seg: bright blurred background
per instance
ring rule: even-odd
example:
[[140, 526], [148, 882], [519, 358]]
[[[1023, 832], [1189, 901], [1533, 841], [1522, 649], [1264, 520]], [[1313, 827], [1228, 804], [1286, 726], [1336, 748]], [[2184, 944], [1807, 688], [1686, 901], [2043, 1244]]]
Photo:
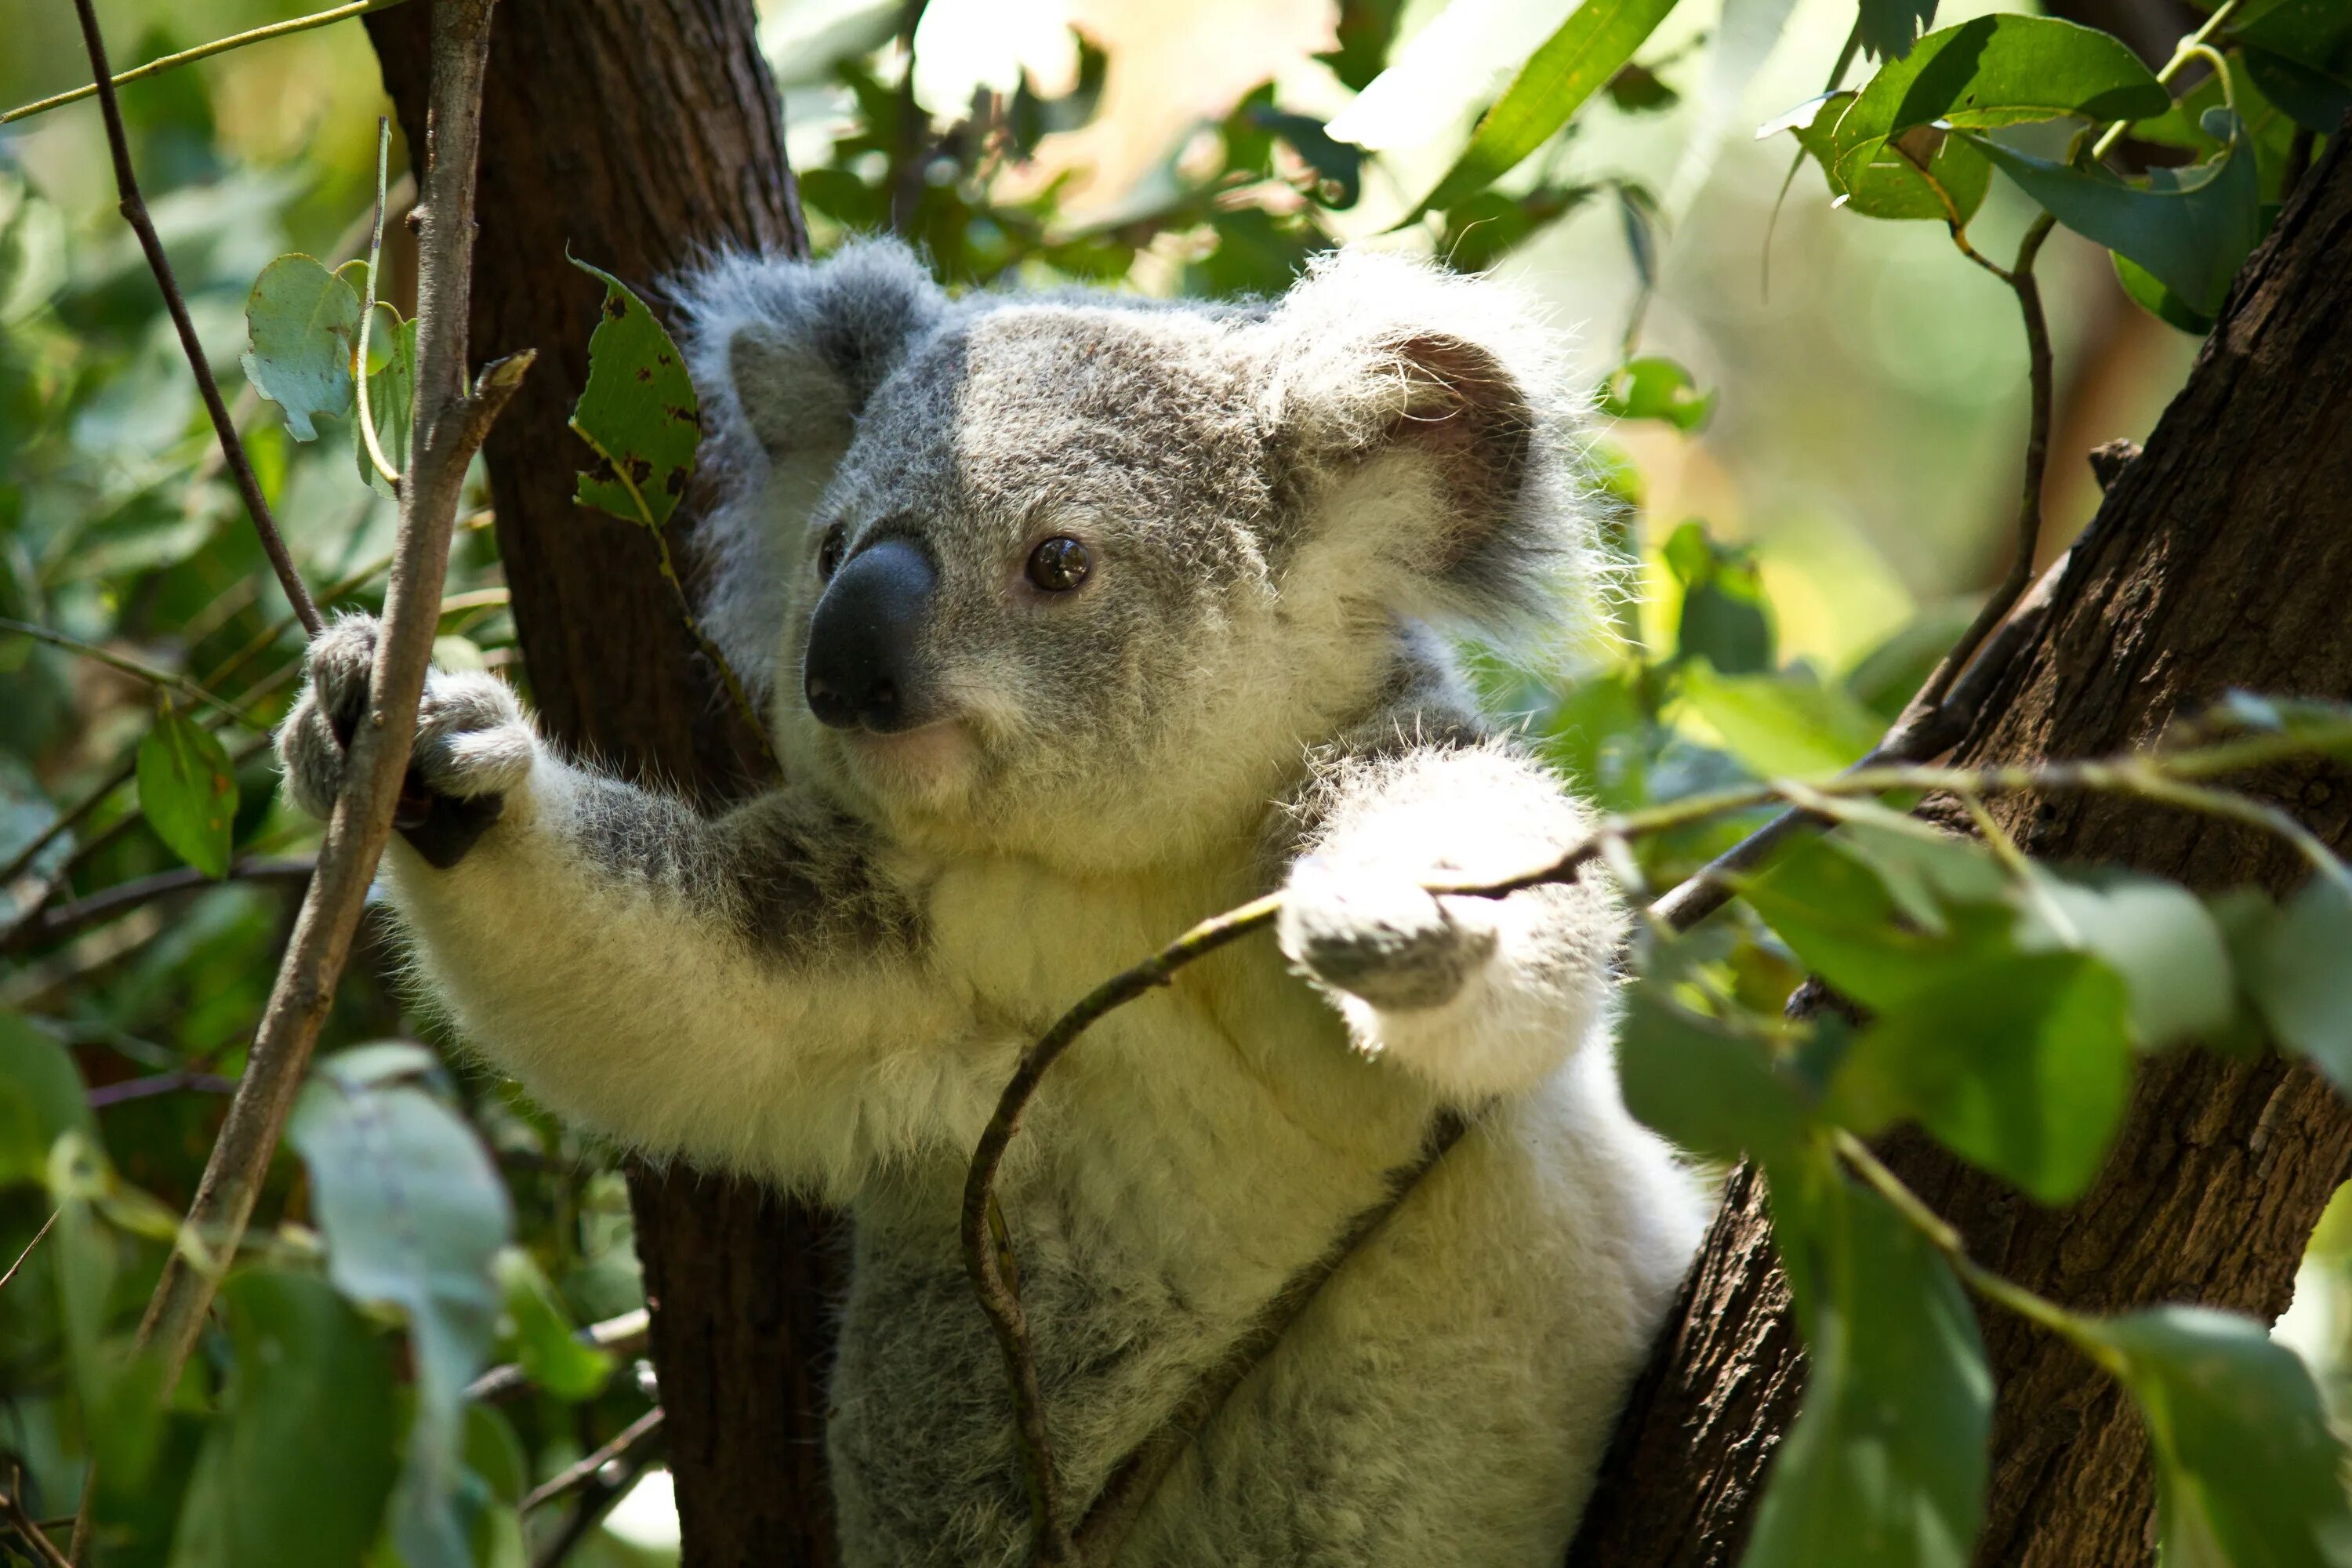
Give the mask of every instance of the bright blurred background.
[[[2026, 363], [2013, 296], [1956, 252], [1940, 225], [1877, 223], [1832, 210], [1816, 168], [1790, 172], [1791, 141], [1754, 139], [1755, 126], [1820, 92], [1853, 18], [1853, 0], [1745, 4], [1727, 31], [1718, 4], [1684, 4], [1638, 56], [1661, 88], [1595, 98], [1569, 136], [1505, 184], [1518, 193], [1552, 179], [1580, 191], [1565, 216], [1501, 258], [1497, 269], [1547, 300], [1596, 384], [1634, 349], [1679, 360], [1716, 404], [1703, 429], [1628, 420], [1606, 434], [1637, 488], [1648, 640], [1671, 643], [1679, 602], [1664, 544], [1691, 519], [1722, 549], [1751, 548], [1785, 659], [1837, 683], [1903, 630], [1943, 641], [2006, 565], [2020, 481]], [[945, 125], [982, 91], [1093, 106], [993, 172], [992, 201], [1034, 204], [1054, 235], [1108, 233], [1216, 163], [1214, 126], [1264, 82], [1276, 105], [1371, 147], [1358, 203], [1320, 215], [1334, 237], [1429, 251], [1430, 230], [1387, 233], [1451, 162], [1477, 111], [1568, 8], [1562, 0], [1410, 0], [1399, 17], [1389, 74], [1359, 96], [1329, 61], [1339, 12], [1331, 0], [934, 0], [915, 36], [914, 100]], [[156, 472], [201, 467], [205, 436], [186, 374], [131, 238], [116, 216], [98, 114], [86, 103], [0, 129], [0, 538], [17, 584], [37, 584], [58, 622], [112, 626], [161, 572], [218, 552], [208, 586], [173, 588], [190, 613], [254, 565], [215, 474], [199, 474], [200, 501], [155, 488]], [[252, 278], [282, 251], [346, 252], [373, 195], [375, 116], [387, 110], [365, 35], [348, 23], [228, 55], [127, 90], [140, 164], [213, 359], [233, 381]], [[2084, 453], [2111, 437], [2143, 437], [2184, 375], [2196, 343], [2127, 304], [2104, 256], [2061, 229], [2041, 264], [2060, 369], [2045, 557], [2085, 521], [2096, 500]], [[782, 87], [794, 167], [839, 172], [809, 184], [822, 245], [881, 173], [882, 152], [856, 149], [872, 105], [906, 74], [902, 5], [859, 0], [768, 0], [761, 37]], [[368, 560], [389, 540], [390, 502], [360, 489], [348, 468], [263, 431], [256, 446], [291, 530], [321, 571]], [[120, 749], [140, 715], [92, 721], [71, 680], [34, 681], [17, 647], [0, 647], [0, 739], [47, 790]], [[634, 1289], [617, 1179], [608, 1169], [566, 1198], [565, 1304], [583, 1321], [625, 1309]], [[106, 0], [117, 67], [294, 14], [271, 0]], [[0, 107], [24, 102], [87, 79], [71, 6], [4, 0]], [[2331, 1215], [2287, 1333], [2337, 1389], [2351, 1307], [2339, 1281], [2352, 1216]], [[660, 1562], [676, 1536], [663, 1477], [650, 1472], [573, 1562]], [[1281, 275], [1219, 268], [1198, 235], [1167, 228], [1144, 242], [1119, 286], [1160, 292]], [[1972, 231], [1988, 254], [2007, 254], [2029, 213], [2000, 182]], [[255, 998], [250, 984], [208, 993], [224, 1040], [248, 1026]], [[467, 630], [493, 665], [513, 657], [496, 607]], [[21, 977], [0, 984], [0, 1006], [30, 1006], [47, 994]], [[61, 515], [97, 495], [113, 507], [90, 527]], [[1944, 0], [1939, 26], [1995, 7], [1978, 0]], [[1013, 267], [1013, 276], [1058, 276], [1042, 254]], [[212, 928], [194, 921], [173, 953], [184, 960]], [[119, 1160], [140, 1133], [109, 1134]]]

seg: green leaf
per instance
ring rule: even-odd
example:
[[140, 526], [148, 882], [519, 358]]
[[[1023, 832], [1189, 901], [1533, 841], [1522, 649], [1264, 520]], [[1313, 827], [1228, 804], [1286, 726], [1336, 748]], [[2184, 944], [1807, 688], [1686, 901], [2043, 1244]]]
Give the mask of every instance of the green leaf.
[[1604, 416], [1617, 419], [1657, 419], [1688, 434], [1703, 427], [1711, 415], [1717, 399], [1713, 393], [1702, 393], [1686, 367], [1664, 356], [1643, 356], [1630, 360], [1612, 372], [1603, 385], [1598, 407]]
[[1807, 1352], [1807, 1381], [1801, 1410], [1774, 1459], [1742, 1568], [1966, 1568], [1980, 1522], [1993, 1390], [1975, 1317], [1943, 1258], [1877, 1194], [1843, 1179], [1824, 1160], [1771, 1171], [1775, 1233], [1795, 1290]]
[[394, 1513], [395, 1540], [410, 1568], [470, 1561], [455, 1500], [461, 1473], [464, 1393], [495, 1338], [499, 1299], [491, 1264], [510, 1236], [511, 1215], [504, 1188], [479, 1140], [463, 1119], [413, 1078], [432, 1058], [413, 1046], [394, 1044], [361, 1047], [320, 1062], [297, 1105], [288, 1133], [310, 1173], [313, 1214], [326, 1239], [331, 1278], [343, 1293], [356, 1301], [394, 1305], [407, 1320], [415, 1368], [416, 1410]]
[[232, 763], [219, 740], [166, 701], [137, 752], [136, 773], [140, 807], [158, 837], [190, 865], [212, 879], [225, 877], [229, 868], [238, 788]]
[[1833, 773], [1864, 756], [1876, 742], [1885, 726], [1845, 693], [1801, 672], [1727, 676], [1696, 663], [1684, 672], [1684, 693], [1742, 765], [1761, 778], [1799, 777]]
[[1675, 1003], [1653, 982], [1637, 987], [1632, 994], [1616, 1058], [1627, 1110], [1685, 1151], [1727, 1162], [1746, 1154], [1773, 1162], [1791, 1154], [1802, 1133], [1807, 1110], [1796, 1084], [1776, 1069], [1766, 1047]]
[[1976, 213], [1990, 183], [1990, 163], [1963, 140], [1929, 127], [1917, 127], [1884, 144], [1849, 184], [1840, 178], [1832, 132], [1858, 95], [1846, 90], [1812, 99], [1759, 128], [1759, 139], [1783, 130], [1790, 132], [1821, 169], [1837, 206], [1862, 216], [1888, 220], [1934, 220], [1964, 226]]
[[570, 420], [571, 428], [593, 448], [600, 461], [579, 474], [576, 500], [618, 517], [659, 530], [670, 516], [691, 479], [701, 430], [697, 395], [676, 343], [637, 296], [614, 276], [573, 258], [572, 264], [604, 281], [606, 290], [601, 319], [591, 338], [589, 379]]
[[390, 1358], [366, 1321], [320, 1279], [286, 1273], [253, 1271], [232, 1276], [222, 1289], [235, 1359], [222, 1415], [205, 1438], [173, 1540], [170, 1568], [358, 1568], [378, 1533], [397, 1468], [397, 1412]]
[[1905, 57], [1882, 67], [1840, 119], [1832, 134], [1832, 160], [1839, 184], [1851, 188], [1889, 143], [1914, 128], [1944, 127], [1972, 132], [2071, 115], [2103, 121], [2163, 114], [2171, 104], [2168, 92], [2127, 46], [2105, 33], [2053, 18], [1993, 14], [1927, 36]]
[[[417, 349], [417, 322], [412, 318], [387, 332], [371, 331], [371, 350], [382, 342], [387, 350], [382, 368], [372, 369], [368, 376], [369, 413], [385, 459], [396, 472], [406, 473], [411, 450]], [[363, 480], [380, 494], [391, 498], [394, 489], [373, 463], [356, 418], [352, 430], [356, 464]]]
[[2352, 1512], [2341, 1479], [2346, 1455], [2328, 1426], [2319, 1397], [2302, 1362], [2250, 1318], [2193, 1307], [2170, 1305], [2107, 1321], [2084, 1320], [2081, 1330], [2122, 1360], [2120, 1375], [2139, 1405], [2157, 1461], [2162, 1561], [2170, 1568], [2294, 1568], [2352, 1564]]
[[2332, 134], [2352, 109], [2352, 68], [2332, 70], [2315, 67], [2263, 48], [2245, 47], [2242, 53], [2245, 70], [2263, 94], [2301, 126], [2320, 134]]
[[2021, 933], [2021, 945], [2028, 951], [2063, 949], [2095, 953], [2126, 982], [2129, 995], [2129, 1019], [2137, 1044], [2149, 1048], [2220, 1036], [2233, 1023], [2236, 984], [2224, 936], [2204, 904], [2179, 886], [2159, 879], [2115, 871], [2053, 873], [2036, 866], [2025, 904], [2028, 929]]
[[528, 1252], [510, 1247], [499, 1255], [498, 1272], [508, 1316], [512, 1321], [519, 1361], [526, 1376], [535, 1384], [562, 1399], [574, 1402], [590, 1398], [602, 1390], [610, 1375], [614, 1360], [608, 1353], [575, 1337], [574, 1327], [553, 1289]]
[[1529, 58], [1500, 99], [1480, 121], [1466, 149], [1405, 222], [1412, 223], [1429, 211], [1446, 209], [1479, 193], [1511, 170], [1563, 127], [1589, 98], [1611, 80], [1674, 7], [1675, 0], [1583, 0]]
[[1860, 42], [1874, 58], [1901, 58], [1911, 51], [1921, 32], [1932, 24], [1937, 9], [1937, 0], [1860, 0], [1857, 27]]
[[2127, 182], [2102, 169], [2080, 168], [2011, 150], [1987, 138], [1970, 138], [2011, 180], [2066, 226], [2131, 258], [2200, 316], [2217, 317], [2231, 281], [2262, 234], [2259, 177], [2253, 148], [2234, 116], [2220, 110], [2226, 122], [2224, 151], [2215, 159], [2180, 170], [2152, 169], [2143, 183]]
[[2105, 965], [2082, 953], [2058, 952], [1991, 960], [1964, 966], [1917, 987], [1868, 1026], [1842, 1061], [1831, 1085], [1831, 1108], [1843, 1122], [1867, 1135], [1897, 1120], [1916, 1120], [1958, 1153], [2050, 1205], [2069, 1201], [2095, 1176], [2123, 1113], [2132, 1075], [2126, 986]]
[[81, 1076], [64, 1045], [16, 1013], [0, 1009], [0, 1185], [43, 1181], [47, 1176], [55, 1142], [65, 1132], [79, 1132], [95, 1147], [98, 1134]]
[[2120, 252], [2109, 252], [2117, 279], [2127, 298], [2167, 324], [2197, 337], [2210, 333], [2215, 323], [2213, 319], [2192, 310], [2174, 291]]
[[2279, 1045], [2312, 1061], [2344, 1094], [2352, 1095], [2352, 889], [2341, 878], [2323, 875], [2312, 877], [2271, 922], [2244, 979], [2263, 1018]]
[[317, 416], [341, 416], [350, 411], [353, 398], [352, 363], [361, 302], [349, 283], [307, 255], [288, 255], [271, 261], [256, 281], [247, 305], [249, 348], [241, 360], [246, 374], [257, 391], [281, 406], [289, 433], [301, 442], [315, 439]]

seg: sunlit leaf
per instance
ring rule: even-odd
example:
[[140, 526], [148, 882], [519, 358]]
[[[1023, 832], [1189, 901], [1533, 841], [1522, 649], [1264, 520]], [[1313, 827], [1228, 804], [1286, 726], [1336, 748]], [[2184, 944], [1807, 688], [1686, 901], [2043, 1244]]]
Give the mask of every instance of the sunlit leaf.
[[1876, 1194], [1847, 1181], [1823, 1161], [1771, 1171], [1774, 1230], [1794, 1289], [1807, 1354], [1803, 1405], [1773, 1460], [1742, 1568], [1967, 1568], [1980, 1521], [1993, 1392], [1975, 1316], [1944, 1259]]
[[1835, 124], [1832, 156], [1839, 184], [1850, 187], [1888, 143], [1912, 129], [1942, 126], [1974, 132], [2070, 115], [2103, 122], [2164, 113], [2170, 96], [2130, 48], [2108, 34], [2053, 18], [2003, 14], [1981, 16], [1921, 38], [1909, 54], [1881, 68]]
[[281, 406], [289, 431], [302, 442], [316, 438], [316, 416], [341, 416], [350, 412], [353, 398], [352, 363], [361, 302], [349, 283], [307, 255], [288, 255], [268, 263], [256, 281], [247, 306], [249, 349], [241, 359], [247, 376], [262, 394]]
[[[383, 365], [371, 370], [368, 376], [369, 411], [383, 457], [396, 473], [406, 472], [411, 449], [417, 348], [417, 321], [412, 318], [386, 331], [383, 321], [371, 333], [371, 359], [379, 343], [385, 351]], [[394, 491], [373, 461], [355, 418], [352, 436], [356, 465], [362, 479], [381, 495], [391, 497]]]
[[698, 398], [676, 343], [636, 295], [614, 276], [573, 258], [573, 265], [604, 281], [606, 290], [599, 323], [590, 338], [590, 377], [570, 420], [571, 427], [594, 450], [599, 462], [579, 475], [576, 500], [618, 517], [660, 528], [687, 489], [701, 436]]
[[2162, 1561], [2170, 1568], [2340, 1568], [2352, 1563], [2352, 1514], [2341, 1479], [2346, 1458], [2303, 1363], [2252, 1319], [2195, 1307], [2168, 1306], [2083, 1324], [2083, 1331], [2121, 1359], [2121, 1375], [2139, 1405], [2157, 1460]]
[[2153, 169], [2142, 182], [2128, 182], [2102, 169], [2079, 168], [2005, 148], [1987, 137], [1971, 138], [2000, 169], [2065, 226], [2131, 258], [2201, 316], [2217, 316], [2231, 279], [2260, 237], [2262, 218], [2258, 172], [2252, 146], [2229, 110], [2218, 110], [2226, 121], [2225, 149], [2216, 159], [2180, 170]]
[[499, 1300], [492, 1262], [510, 1237], [511, 1216], [507, 1194], [478, 1137], [459, 1115], [417, 1080], [433, 1058], [413, 1046], [382, 1044], [343, 1053], [320, 1062], [297, 1105], [288, 1133], [310, 1173], [313, 1214], [326, 1239], [330, 1273], [338, 1289], [354, 1300], [395, 1306], [406, 1319], [416, 1372], [416, 1411], [394, 1509], [394, 1536], [410, 1568], [468, 1563], [464, 1526], [457, 1512], [464, 1389], [478, 1370], [495, 1336]]
[[2352, 890], [2338, 877], [2313, 876], [2272, 921], [2245, 980], [2256, 1005], [2280, 1045], [2313, 1061], [2344, 1093], [2352, 1094]]
[[498, 1273], [509, 1318], [512, 1321], [518, 1359], [527, 1378], [560, 1399], [573, 1401], [587, 1399], [603, 1388], [614, 1366], [610, 1354], [578, 1339], [567, 1311], [528, 1252], [510, 1247], [498, 1256]]
[[1840, 176], [1832, 132], [1857, 96], [1846, 90], [1814, 99], [1759, 128], [1759, 136], [1789, 130], [1821, 169], [1837, 206], [1862, 216], [1890, 220], [1931, 220], [1965, 225], [1976, 213], [1990, 183], [1990, 164], [1968, 142], [1930, 128], [1919, 128], [1881, 146], [1866, 165], [1858, 165], [1850, 183]]
[[390, 1359], [376, 1331], [325, 1282], [304, 1275], [255, 1271], [233, 1275], [221, 1290], [235, 1358], [222, 1415], [205, 1437], [173, 1542], [170, 1568], [359, 1568], [381, 1527], [397, 1468], [398, 1423]]
[[1555, 33], [1536, 50], [1500, 99], [1480, 121], [1467, 147], [1412, 215], [1413, 219], [1431, 210], [1444, 210], [1481, 191], [1515, 167], [1566, 124], [1582, 104], [1613, 77], [1671, 10], [1675, 0], [1581, 0]]
[[2076, 1196], [2096, 1173], [2121, 1119], [2132, 1073], [2126, 986], [2106, 965], [2081, 953], [2063, 952], [1988, 960], [1952, 971], [1909, 991], [1898, 1005], [1878, 1015], [1847, 1052], [1831, 1086], [1833, 1112], [1866, 1134], [1899, 1120], [1916, 1120], [1952, 1150], [2049, 1205]]
[[2183, 888], [2159, 879], [2108, 870], [2059, 875], [2036, 868], [2029, 895], [2021, 901], [2028, 923], [2020, 939], [2026, 949], [2063, 948], [2095, 953], [2124, 980], [2129, 991], [2132, 1033], [2142, 1046], [2158, 1047], [2220, 1035], [2232, 1023], [2235, 985], [2228, 948], [2207, 907]]
[[1603, 385], [1598, 407], [1604, 416], [1620, 419], [1657, 419], [1686, 433], [1702, 428], [1714, 410], [1716, 395], [1700, 390], [1690, 372], [1677, 362], [1663, 356], [1650, 355], [1631, 359], [1612, 372]]
[[1684, 673], [1684, 693], [1733, 755], [1759, 777], [1800, 777], [1832, 773], [1862, 758], [1877, 741], [1885, 726], [1849, 696], [1802, 673], [1726, 675], [1696, 664]]
[[195, 868], [215, 879], [226, 875], [229, 868], [238, 788], [234, 770], [221, 742], [167, 701], [137, 752], [136, 771], [140, 807], [158, 837]]

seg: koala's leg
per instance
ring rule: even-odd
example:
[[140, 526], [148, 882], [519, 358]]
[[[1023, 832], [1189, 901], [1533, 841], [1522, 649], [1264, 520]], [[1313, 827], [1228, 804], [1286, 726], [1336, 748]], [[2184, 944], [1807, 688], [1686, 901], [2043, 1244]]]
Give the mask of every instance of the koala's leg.
[[[423, 976], [468, 1040], [557, 1111], [638, 1147], [839, 1192], [868, 1163], [941, 1136], [970, 1137], [982, 1121], [1003, 1066], [969, 1048], [970, 1019], [927, 967], [918, 910], [887, 879], [862, 826], [817, 801], [778, 791], [720, 817], [567, 763], [537, 738], [512, 691], [492, 677], [435, 671], [428, 680], [411, 768], [438, 798], [469, 805], [474, 837], [452, 857], [446, 839], [392, 845], [384, 872]], [[292, 800], [315, 814], [331, 805], [342, 763], [341, 740], [364, 702], [375, 625], [346, 618], [314, 644], [306, 690], [278, 738]]]
[[1417, 749], [1402, 755], [1340, 762], [1322, 776], [1305, 808], [1300, 848], [1285, 889], [1278, 932], [1284, 954], [1333, 999], [1360, 1050], [1391, 1060], [1461, 1102], [1529, 1089], [1554, 1070], [1607, 1017], [1610, 963], [1624, 925], [1621, 909], [1596, 868], [1569, 884], [1527, 889], [1500, 900], [1432, 896], [1420, 889], [1425, 880], [1498, 877], [1536, 866], [1581, 839], [1589, 823], [1555, 779], [1528, 759], [1494, 746]]

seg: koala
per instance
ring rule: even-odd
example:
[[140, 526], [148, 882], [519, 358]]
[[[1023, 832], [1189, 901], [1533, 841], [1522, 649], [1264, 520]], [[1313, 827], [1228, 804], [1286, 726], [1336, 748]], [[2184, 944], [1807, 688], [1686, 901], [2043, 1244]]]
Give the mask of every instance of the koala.
[[[1205, 916], [1279, 889], [1278, 931], [1233, 943], [1094, 1026], [1045, 1079], [1002, 1175], [1063, 1493], [1081, 1508], [1289, 1279], [1372, 1205], [1448, 1111], [1470, 1129], [1325, 1286], [1187, 1448], [1124, 1544], [1122, 1565], [1553, 1568], [1570, 1537], [1622, 1400], [1696, 1246], [1704, 1208], [1695, 1178], [1621, 1106], [1611, 1047], [1612, 963], [1625, 918], [1601, 870], [1490, 900], [1423, 889], [1540, 866], [1587, 832], [1586, 808], [1475, 696], [1455, 655], [1459, 634], [1519, 638], [1592, 617], [1601, 568], [1570, 385], [1552, 334], [1503, 286], [1372, 253], [1324, 258], [1278, 300], [1225, 307], [1084, 292], [944, 294], [905, 247], [877, 240], [814, 263], [723, 257], [676, 288], [720, 501], [707, 521], [709, 631], [764, 707], [785, 782], [715, 815], [565, 758], [493, 677], [435, 672], [412, 755], [415, 776], [449, 811], [393, 843], [383, 874], [425, 984], [469, 1046], [561, 1115], [647, 1155], [749, 1174], [848, 1206], [856, 1237], [826, 1428], [844, 1560], [862, 1566], [1025, 1563], [1029, 1525], [1001, 1357], [961, 1262], [957, 1214], [968, 1158], [1021, 1051], [1087, 990]], [[278, 747], [294, 801], [322, 812], [366, 690], [375, 624], [347, 616], [320, 635]]]

